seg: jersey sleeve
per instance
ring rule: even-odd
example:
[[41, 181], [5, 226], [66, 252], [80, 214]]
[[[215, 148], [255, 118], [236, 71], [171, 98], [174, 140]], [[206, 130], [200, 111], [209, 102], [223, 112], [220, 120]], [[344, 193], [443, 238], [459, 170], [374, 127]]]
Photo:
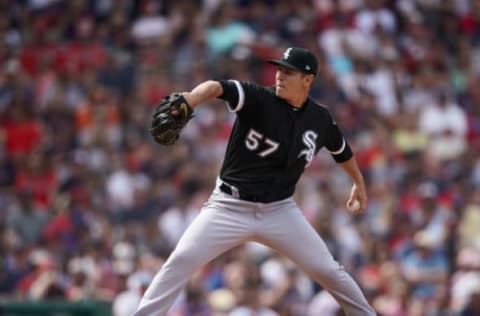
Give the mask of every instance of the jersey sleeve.
[[347, 161], [353, 157], [353, 153], [349, 145], [339, 127], [330, 114], [329, 116], [326, 140], [325, 144], [325, 148], [329, 151], [333, 158], [337, 163], [341, 163]]
[[242, 85], [239, 81], [235, 80], [222, 80], [218, 82], [222, 85], [223, 90], [223, 94], [219, 98], [225, 101], [230, 112], [236, 112], [240, 111], [243, 107], [245, 103], [245, 93], [244, 89]]
[[230, 112], [235, 112], [240, 117], [248, 116], [253, 114], [256, 105], [262, 104], [261, 100], [264, 93], [265, 93], [263, 88], [255, 84], [233, 80], [221, 80], [218, 82], [222, 85], [223, 93], [219, 98], [225, 101]]

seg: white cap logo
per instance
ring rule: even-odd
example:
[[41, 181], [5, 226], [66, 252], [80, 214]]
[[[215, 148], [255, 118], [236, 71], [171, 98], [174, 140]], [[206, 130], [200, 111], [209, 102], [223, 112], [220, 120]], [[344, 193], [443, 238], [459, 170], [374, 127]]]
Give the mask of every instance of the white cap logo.
[[290, 50], [291, 52], [292, 48], [289, 48], [284, 52], [283, 57], [284, 59], [288, 59], [290, 55]]
[[309, 65], [307, 65], [305, 66], [306, 70], [310, 71], [311, 69]]

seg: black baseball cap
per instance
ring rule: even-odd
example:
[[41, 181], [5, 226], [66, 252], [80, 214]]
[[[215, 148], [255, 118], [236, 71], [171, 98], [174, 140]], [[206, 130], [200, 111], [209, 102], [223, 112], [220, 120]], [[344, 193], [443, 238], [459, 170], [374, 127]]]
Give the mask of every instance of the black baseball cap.
[[295, 47], [290, 47], [285, 50], [283, 54], [283, 58], [276, 60], [268, 60], [267, 62], [271, 64], [280, 65], [289, 68], [297, 70], [306, 74], [317, 75], [317, 60], [314, 54], [308, 50], [303, 48]]

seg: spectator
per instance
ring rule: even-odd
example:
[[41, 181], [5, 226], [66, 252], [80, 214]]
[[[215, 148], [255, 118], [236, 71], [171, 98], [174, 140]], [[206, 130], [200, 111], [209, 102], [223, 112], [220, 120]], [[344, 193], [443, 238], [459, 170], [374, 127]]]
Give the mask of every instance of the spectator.
[[48, 220], [48, 215], [40, 210], [34, 205], [32, 193], [29, 190], [17, 193], [17, 198], [18, 204], [13, 206], [7, 219], [7, 229], [11, 229], [17, 235], [20, 240], [20, 245], [23, 247], [34, 245], [40, 241], [44, 229]]
[[475, 187], [470, 194], [464, 209], [459, 220], [458, 229], [458, 244], [462, 247], [474, 247], [480, 250], [480, 233], [478, 229], [480, 222], [480, 187]]
[[22, 192], [29, 191], [31, 192], [34, 205], [44, 211], [50, 206], [53, 201], [55, 189], [56, 191], [58, 184], [57, 175], [53, 167], [49, 163], [45, 154], [40, 152], [35, 152], [30, 155], [28, 159], [21, 164], [22, 168], [18, 168], [15, 179], [15, 188], [17, 192]]
[[456, 104], [451, 102], [445, 94], [441, 92], [435, 103], [428, 106], [420, 111], [419, 122], [419, 129], [429, 136], [429, 142], [427, 146], [427, 151], [436, 158], [442, 160], [454, 159], [459, 157], [466, 151], [466, 140], [467, 122], [465, 112]]
[[141, 3], [140, 14], [136, 20], [132, 24], [132, 38], [141, 44], [145, 44], [156, 41], [160, 39], [166, 39], [172, 35], [172, 24], [168, 17], [160, 14], [162, 2], [157, 0], [146, 0]]
[[387, 1], [370, 0], [366, 0], [363, 8], [358, 11], [355, 17], [355, 23], [360, 30], [367, 33], [371, 33], [375, 32], [377, 28], [379, 28], [388, 33], [393, 33], [396, 28], [396, 21], [394, 16], [390, 9], [383, 3]]
[[237, 19], [236, 19], [234, 14], [235, 10], [231, 5], [225, 4], [217, 9], [218, 11], [213, 13], [212, 16], [213, 21], [212, 26], [207, 29], [206, 38], [209, 49], [213, 55], [229, 54], [237, 44], [244, 44], [248, 45], [253, 43], [255, 36], [254, 32], [246, 25]]
[[36, 149], [40, 146], [43, 136], [43, 127], [40, 120], [35, 115], [22, 99], [27, 97], [21, 91], [17, 91], [17, 95], [13, 97], [12, 103], [9, 107], [9, 115], [3, 125], [2, 129], [4, 136], [4, 145], [8, 156], [15, 159], [31, 154]]
[[412, 253], [406, 256], [402, 261], [402, 271], [404, 276], [408, 283], [412, 288], [412, 300], [419, 304], [423, 308], [438, 298], [442, 286], [446, 280], [448, 268], [447, 260], [444, 254], [435, 249], [434, 240], [431, 235], [424, 231], [418, 231], [414, 237], [414, 242], [415, 248]]
[[407, 282], [403, 277], [400, 268], [397, 263], [387, 262], [380, 267], [381, 291], [373, 300], [373, 307], [381, 314], [387, 316], [407, 315], [408, 311], [408, 307], [409, 291]]
[[261, 298], [260, 293], [261, 280], [257, 276], [253, 275], [247, 275], [242, 285], [241, 290], [241, 294], [238, 298], [239, 305], [233, 309], [229, 314], [229, 316], [251, 316], [255, 315], [264, 316], [275, 316], [279, 314], [268, 308], [262, 306], [260, 299]]
[[480, 287], [480, 250], [473, 248], [467, 247], [459, 250], [456, 260], [457, 269], [452, 275], [451, 298], [451, 310], [457, 313], [466, 308], [470, 299]]
[[412, 225], [418, 230], [424, 231], [431, 239], [435, 247], [441, 247], [444, 243], [446, 239], [453, 212], [447, 207], [440, 203], [440, 196], [436, 184], [432, 182], [425, 182], [418, 185], [419, 206], [411, 215]]
[[131, 315], [135, 311], [136, 307], [139, 303], [142, 296], [144, 292], [148, 286], [152, 278], [152, 275], [145, 273], [137, 273], [130, 276], [127, 282], [128, 289], [118, 294], [115, 298], [112, 304], [112, 312], [113, 316], [127, 316]]

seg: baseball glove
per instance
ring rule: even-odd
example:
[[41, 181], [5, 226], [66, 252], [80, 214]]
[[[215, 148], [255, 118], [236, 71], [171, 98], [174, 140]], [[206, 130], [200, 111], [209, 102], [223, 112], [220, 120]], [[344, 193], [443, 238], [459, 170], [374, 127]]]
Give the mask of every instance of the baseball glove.
[[175, 92], [163, 98], [153, 113], [149, 132], [157, 143], [164, 145], [173, 145], [179, 137], [179, 134], [188, 122], [193, 116], [193, 110], [181, 93]]

